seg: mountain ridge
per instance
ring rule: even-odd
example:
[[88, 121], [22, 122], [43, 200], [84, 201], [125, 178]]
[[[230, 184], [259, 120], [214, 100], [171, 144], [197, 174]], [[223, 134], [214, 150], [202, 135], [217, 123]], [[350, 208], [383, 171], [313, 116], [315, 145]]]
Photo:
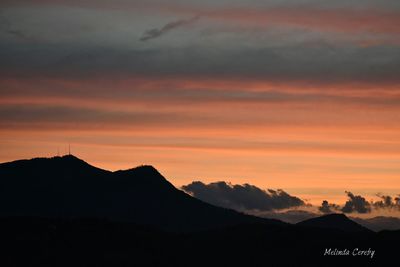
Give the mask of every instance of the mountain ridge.
[[247, 223], [257, 223], [287, 225], [279, 220], [265, 219], [214, 206], [196, 199], [176, 188], [160, 173], [153, 166], [145, 165], [129, 169], [112, 172], [95, 167], [72, 155], [67, 155], [62, 157], [44, 158], [36, 158], [29, 160], [21, 160], [0, 164], [0, 216], [12, 216], [67, 217], [89, 217], [106, 218], [117, 221], [125, 221], [152, 225], [171, 230], [198, 230]]

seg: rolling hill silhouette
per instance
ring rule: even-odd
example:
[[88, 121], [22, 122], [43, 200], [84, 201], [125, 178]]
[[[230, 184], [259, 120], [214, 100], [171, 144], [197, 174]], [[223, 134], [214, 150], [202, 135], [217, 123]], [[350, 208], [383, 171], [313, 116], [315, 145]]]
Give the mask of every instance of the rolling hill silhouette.
[[113, 221], [124, 222], [132, 222], [140, 224], [157, 226], [169, 230], [197, 230], [246, 223], [285, 224], [277, 220], [262, 219], [257, 217], [242, 214], [235, 211], [214, 206], [196, 199], [177, 189], [170, 183], [152, 166], [142, 166], [128, 170], [112, 172], [100, 169], [92, 166], [72, 155], [62, 157], [46, 158], [38, 158], [30, 160], [23, 160], [0, 164], [0, 216], [28, 216], [62, 218], [105, 218]]
[[400, 218], [394, 217], [379, 216], [375, 217], [369, 218], [360, 219], [362, 218], [352, 217], [351, 219], [367, 228], [377, 232], [384, 230], [400, 230]]
[[297, 223], [297, 225], [305, 227], [321, 228], [328, 229], [336, 229], [341, 230], [347, 232], [370, 232], [372, 231], [348, 218], [345, 214], [329, 214], [319, 217], [313, 218]]

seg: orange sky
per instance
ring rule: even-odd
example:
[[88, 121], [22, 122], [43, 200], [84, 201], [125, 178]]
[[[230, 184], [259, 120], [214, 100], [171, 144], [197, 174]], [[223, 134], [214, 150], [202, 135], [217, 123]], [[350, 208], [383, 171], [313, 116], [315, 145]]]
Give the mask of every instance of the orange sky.
[[400, 6], [392, 1], [338, 1], [327, 3], [312, 0], [299, 4], [288, 1], [237, 1], [233, 4], [225, 1], [172, 1], [167, 5], [156, 0], [142, 1], [34, 1], [2, 1], [0, 9], [0, 161], [62, 154], [70, 143], [74, 154], [92, 164], [110, 170], [124, 169], [143, 164], [152, 164], [178, 187], [196, 180], [205, 182], [222, 181], [253, 184], [262, 188], [283, 189], [316, 205], [325, 200], [342, 203], [346, 200], [345, 190], [371, 198], [378, 192], [395, 196], [400, 193], [400, 56], [399, 22]]
[[[309, 87], [275, 86], [268, 83], [236, 83], [242, 93], [238, 99], [230, 99], [231, 93], [179, 97], [162, 94], [159, 99], [152, 97], [124, 98], [124, 94], [131, 87], [140, 84], [147, 90], [160, 90], [161, 85], [127, 80], [114, 87], [115, 94], [110, 97], [97, 95], [98, 99], [87, 96], [50, 96], [13, 94], [0, 100], [3, 109], [19, 109], [8, 117], [2, 117], [0, 161], [41, 156], [55, 156], [57, 152], [64, 153], [68, 144], [72, 145], [72, 152], [92, 164], [110, 170], [130, 168], [142, 164], [153, 164], [178, 187], [196, 180], [210, 182], [222, 180], [234, 183], [250, 183], [265, 188], [281, 188], [316, 205], [326, 198], [332, 201], [344, 202], [346, 198], [344, 191], [348, 190], [372, 198], [376, 193], [395, 194], [400, 190], [400, 164], [399, 106], [390, 103], [393, 99], [393, 89], [383, 90], [377, 98], [372, 87], [370, 93], [341, 84], [339, 91], [329, 87], [324, 93]], [[217, 91], [236, 90], [230, 81], [191, 81], [167, 81], [184, 89], [210, 87]], [[41, 86], [71, 86], [87, 88], [93, 86], [98, 90], [96, 81], [74, 82], [65, 83], [58, 80], [42, 81]], [[274, 98], [266, 93], [273, 91], [277, 87], [288, 94]], [[30, 82], [14, 81], [12, 86], [24, 88]], [[141, 115], [146, 116], [145, 122], [134, 117]], [[243, 92], [253, 92], [257, 95], [244, 96]]]

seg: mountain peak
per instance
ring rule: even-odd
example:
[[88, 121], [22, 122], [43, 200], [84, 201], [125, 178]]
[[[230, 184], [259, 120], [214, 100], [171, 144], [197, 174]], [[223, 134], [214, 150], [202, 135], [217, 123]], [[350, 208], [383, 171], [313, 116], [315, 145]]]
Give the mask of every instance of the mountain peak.
[[36, 163], [40, 162], [49, 161], [67, 162], [71, 163], [72, 162], [76, 162], [83, 163], [89, 165], [89, 164], [75, 156], [71, 154], [67, 154], [69, 155], [58, 156], [50, 157], [37, 157], [29, 159], [16, 160], [14, 161], [2, 163], [0, 164], [15, 164], [28, 163], [28, 162], [32, 163]]
[[[48, 161], [52, 164], [58, 167], [67, 168], [89, 169], [98, 169], [90, 164], [74, 155], [70, 154], [66, 155], [60, 156], [58, 156], [50, 158], [39, 158], [39, 160]], [[34, 158], [33, 161], [35, 160]]]
[[58, 156], [55, 158], [69, 159], [82, 160], [80, 159], [76, 156], [72, 154], [67, 154], [62, 156]]
[[88, 163], [74, 155], [70, 154], [68, 154], [66, 155], [54, 157], [56, 159], [60, 159], [67, 162], [72, 162], [88, 164], [89, 165]]
[[199, 230], [246, 223], [264, 223], [277, 224], [276, 220], [263, 219], [216, 207], [196, 199], [177, 189], [169, 182], [152, 165], [144, 165], [131, 169], [112, 172], [96, 168], [73, 155], [67, 155], [62, 157], [42, 158], [16, 161], [0, 165], [0, 216], [33, 216], [55, 218], [106, 218], [114, 221], [131, 222], [147, 225], [155, 225], [166, 229], [182, 231], [187, 230]]
[[155, 188], [161, 189], [163, 190], [168, 189], [177, 190], [157, 169], [151, 165], [142, 165], [137, 167], [126, 170], [121, 170], [113, 172], [120, 177], [124, 177], [134, 183], [138, 186], [149, 186]]
[[151, 172], [155, 172], [159, 173], [155, 167], [151, 165], [142, 165], [135, 167], [129, 170], [142, 171]]

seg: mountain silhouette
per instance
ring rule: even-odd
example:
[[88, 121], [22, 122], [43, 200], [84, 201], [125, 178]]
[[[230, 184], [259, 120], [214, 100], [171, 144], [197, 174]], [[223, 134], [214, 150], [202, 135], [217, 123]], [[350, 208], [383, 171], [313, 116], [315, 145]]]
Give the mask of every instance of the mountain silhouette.
[[345, 214], [330, 214], [314, 218], [313, 218], [297, 223], [298, 226], [329, 229], [334, 229], [341, 230], [347, 232], [370, 232], [372, 231], [348, 218]]
[[[152, 166], [142, 166], [127, 170], [111, 172], [94, 167], [71, 155], [60, 157], [23, 160], [0, 164], [0, 245], [3, 249], [0, 266], [186, 266], [382, 266], [397, 261], [397, 247], [392, 245], [400, 242], [400, 231], [390, 231], [372, 232], [352, 221], [342, 214], [332, 214], [304, 221], [294, 226], [279, 221], [250, 216], [202, 202], [177, 189], [170, 183]], [[374, 256], [325, 256], [326, 249], [374, 251]]]
[[47, 158], [37, 158], [29, 160], [22, 160], [0, 164], [0, 216], [21, 216], [67, 218], [103, 218], [120, 222], [132, 222], [140, 224], [157, 226], [163, 229], [184, 231], [189, 230], [198, 230], [239, 224], [250, 223], [276, 224], [285, 225], [285, 223], [271, 219], [264, 219], [239, 213], [235, 211], [214, 206], [196, 199], [176, 188], [170, 183], [152, 166], [142, 166], [127, 170], [112, 172], [93, 167], [84, 161], [71, 155], [61, 157]]

